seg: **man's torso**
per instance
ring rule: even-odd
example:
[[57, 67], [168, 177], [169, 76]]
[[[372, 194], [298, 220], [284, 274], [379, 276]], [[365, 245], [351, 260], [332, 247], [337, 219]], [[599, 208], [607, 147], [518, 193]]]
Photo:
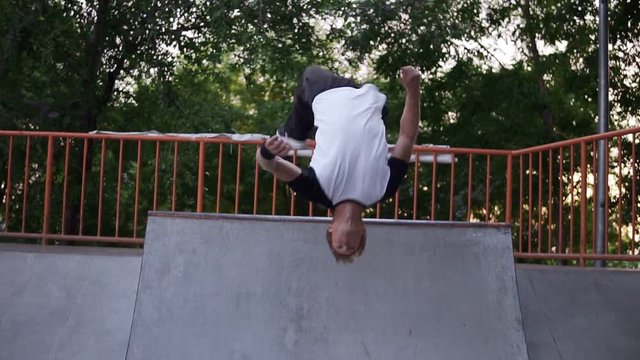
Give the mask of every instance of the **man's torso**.
[[389, 168], [387, 164], [388, 150], [385, 127], [382, 118], [382, 109], [387, 99], [374, 85], [366, 84], [359, 88], [345, 87], [331, 89], [316, 96], [312, 105], [316, 128], [316, 146], [310, 165], [313, 169], [320, 185], [333, 204], [348, 200], [355, 201], [367, 206], [375, 203], [380, 200], [384, 193], [389, 179]]

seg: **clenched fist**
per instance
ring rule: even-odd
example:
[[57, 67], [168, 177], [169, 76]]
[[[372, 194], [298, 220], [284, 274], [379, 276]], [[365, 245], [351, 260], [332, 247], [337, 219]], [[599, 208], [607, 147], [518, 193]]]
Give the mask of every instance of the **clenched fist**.
[[286, 156], [291, 149], [290, 145], [284, 140], [284, 139], [277, 135], [275, 135], [266, 140], [264, 146], [272, 153], [277, 156]]
[[421, 75], [418, 70], [411, 66], [403, 66], [400, 71], [400, 79], [402, 84], [406, 90], [418, 90], [420, 85], [421, 79]]

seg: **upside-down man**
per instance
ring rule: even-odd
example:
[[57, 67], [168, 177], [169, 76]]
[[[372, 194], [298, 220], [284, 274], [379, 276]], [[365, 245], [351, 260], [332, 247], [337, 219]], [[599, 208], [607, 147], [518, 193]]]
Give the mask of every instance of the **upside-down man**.
[[[366, 243], [366, 232], [362, 217], [365, 209], [395, 194], [407, 171], [408, 165], [417, 136], [420, 116], [420, 74], [414, 67], [406, 66], [400, 69], [400, 80], [405, 90], [405, 102], [400, 124], [399, 136], [390, 156], [386, 139], [386, 130], [382, 119], [386, 117], [386, 97], [372, 84], [357, 85], [353, 80], [339, 76], [319, 67], [313, 66], [305, 69], [296, 93], [292, 110], [285, 124], [278, 130], [276, 135], [268, 139], [259, 150], [256, 155], [261, 166], [279, 179], [286, 182], [293, 191], [311, 201], [323, 205], [332, 210], [333, 219], [327, 231], [327, 241], [336, 260], [349, 262], [362, 253]], [[314, 128], [317, 128], [315, 139], [316, 145], [309, 167], [304, 170], [282, 158], [292, 149], [300, 149]]]

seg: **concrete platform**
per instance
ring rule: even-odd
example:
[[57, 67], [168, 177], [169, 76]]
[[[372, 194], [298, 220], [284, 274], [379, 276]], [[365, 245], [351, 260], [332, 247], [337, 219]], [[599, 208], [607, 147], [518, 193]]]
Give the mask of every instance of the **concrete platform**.
[[[466, 356], [458, 347], [469, 347], [496, 337], [480, 329], [483, 324], [468, 314], [478, 313], [487, 321], [496, 319], [477, 309], [485, 304], [483, 289], [477, 290], [475, 284], [493, 276], [502, 267], [494, 267], [478, 249], [485, 236], [504, 237], [504, 228], [486, 232], [486, 228], [462, 225], [436, 224], [427, 227], [431, 236], [420, 241], [409, 239], [421, 230], [408, 225], [399, 230], [384, 223], [377, 241], [370, 230], [370, 243], [363, 257], [351, 265], [336, 265], [330, 256], [322, 236], [315, 237], [325, 223], [284, 224], [280, 221], [240, 230], [242, 221], [232, 221], [214, 231], [201, 223], [202, 217], [175, 224], [175, 228], [165, 229], [172, 250], [162, 251], [148, 240], [147, 251], [160, 252], [146, 260], [158, 273], [145, 282], [157, 295], [138, 309], [147, 327], [138, 326], [135, 340], [148, 342], [156, 358], [198, 358], [194, 348], [208, 351], [209, 341], [233, 353], [227, 359], [244, 359], [250, 350], [296, 353], [286, 358], [306, 358], [302, 346], [315, 340], [315, 351], [323, 343], [325, 353], [339, 359], [336, 348], [355, 359], [401, 359], [405, 358], [454, 359]], [[140, 272], [142, 251], [103, 248], [23, 246], [0, 244], [0, 360], [80, 359], [123, 360], [126, 356]], [[519, 265], [516, 269], [519, 299], [530, 360], [561, 360], [640, 359], [640, 271]], [[455, 259], [448, 247], [467, 243], [470, 249]], [[202, 230], [197, 248], [185, 224]], [[498, 298], [514, 288], [505, 288], [486, 287]], [[199, 358], [216, 359], [219, 352], [214, 351]], [[209, 247], [212, 241], [223, 238], [221, 247]], [[506, 335], [520, 337], [520, 327]], [[228, 320], [235, 315], [242, 320], [236, 323]], [[466, 274], [473, 269], [488, 274]], [[425, 349], [439, 351], [423, 356]], [[497, 305], [491, 305], [487, 311], [496, 311]], [[147, 354], [129, 355], [145, 359]], [[174, 339], [157, 339], [168, 334]], [[176, 319], [175, 328], [167, 321]], [[156, 347], [168, 353], [164, 357]], [[461, 322], [462, 317], [474, 320]]]
[[74, 247], [62, 248], [58, 247], [22, 246], [1, 244], [0, 249], [0, 360], [124, 360], [133, 314], [135, 297], [141, 261], [141, 251], [94, 249]]
[[518, 284], [527, 342], [531, 360], [566, 360], [570, 359], [591, 360], [601, 359], [634, 360], [640, 359], [640, 272], [632, 271], [583, 268], [573, 268], [546, 266], [519, 266], [517, 270]]
[[466, 224], [371, 221], [368, 225], [368, 245], [364, 256], [351, 265], [336, 264], [324, 239], [326, 219], [226, 216], [153, 213], [148, 220], [145, 250], [127, 359], [225, 359], [301, 360], [308, 359], [473, 359], [509, 360], [528, 359], [517, 292], [509, 228]]

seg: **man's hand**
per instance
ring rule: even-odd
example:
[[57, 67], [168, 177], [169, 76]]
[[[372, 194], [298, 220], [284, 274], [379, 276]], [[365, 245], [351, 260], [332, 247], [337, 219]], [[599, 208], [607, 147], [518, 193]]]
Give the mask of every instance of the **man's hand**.
[[276, 135], [266, 140], [263, 146], [272, 153], [275, 157], [271, 159], [264, 158], [261, 152], [262, 147], [259, 147], [256, 152], [256, 158], [263, 169], [272, 173], [277, 178], [286, 182], [292, 181], [298, 177], [301, 173], [301, 168], [281, 157], [287, 155], [291, 148], [289, 144], [286, 143], [284, 139]]
[[268, 139], [267, 139], [264, 145], [270, 152], [277, 156], [286, 156], [291, 149], [290, 145], [283, 139], [277, 135], [275, 135]]
[[400, 71], [401, 82], [404, 87], [406, 91], [412, 91], [419, 90], [420, 83], [421, 79], [421, 74], [412, 66], [403, 66]]

